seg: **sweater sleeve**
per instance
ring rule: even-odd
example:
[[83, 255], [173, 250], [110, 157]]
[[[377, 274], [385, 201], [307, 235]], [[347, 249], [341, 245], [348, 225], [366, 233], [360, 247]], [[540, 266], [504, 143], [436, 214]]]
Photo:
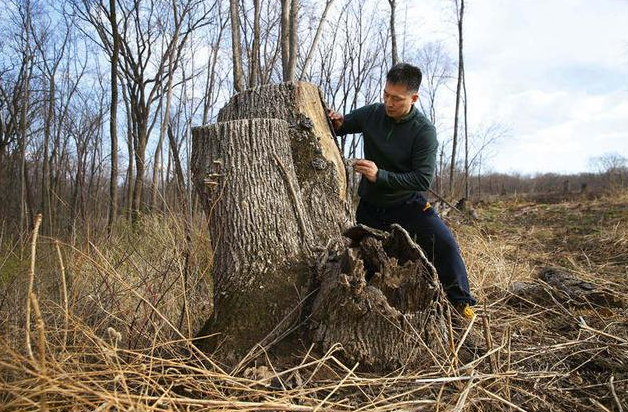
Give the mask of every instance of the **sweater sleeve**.
[[372, 109], [374, 105], [369, 105], [357, 109], [352, 111], [344, 116], [344, 120], [342, 125], [340, 129], [336, 131], [336, 135], [343, 135], [355, 133], [361, 133], [363, 130], [364, 119], [367, 118], [369, 113], [371, 113]]
[[381, 169], [378, 170], [377, 177], [375, 184], [380, 187], [384, 187], [392, 189], [424, 191], [430, 188], [432, 180], [435, 166], [438, 143], [436, 136], [436, 130], [432, 127], [425, 127], [420, 133], [414, 143], [412, 150], [412, 169], [410, 172], [398, 173], [388, 171]]

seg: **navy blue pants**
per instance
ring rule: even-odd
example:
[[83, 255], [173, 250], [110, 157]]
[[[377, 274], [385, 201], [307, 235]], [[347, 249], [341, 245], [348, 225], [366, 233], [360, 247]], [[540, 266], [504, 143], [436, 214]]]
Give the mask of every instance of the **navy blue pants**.
[[361, 199], [356, 212], [356, 222], [376, 229], [389, 231], [391, 225], [395, 223], [403, 227], [423, 250], [425, 254], [436, 269], [441, 283], [450, 301], [454, 303], [468, 303], [472, 305], [477, 303], [470, 293], [466, 268], [460, 253], [459, 248], [451, 232], [422, 194], [418, 193], [409, 200], [400, 204], [383, 208]]

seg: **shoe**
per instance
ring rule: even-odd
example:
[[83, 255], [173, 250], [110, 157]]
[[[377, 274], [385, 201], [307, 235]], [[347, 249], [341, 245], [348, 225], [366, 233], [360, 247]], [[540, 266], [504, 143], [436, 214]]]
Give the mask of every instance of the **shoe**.
[[471, 320], [476, 316], [475, 313], [469, 304], [465, 302], [461, 302], [459, 303], [455, 303], [454, 306], [457, 312], [464, 318], [470, 321]]

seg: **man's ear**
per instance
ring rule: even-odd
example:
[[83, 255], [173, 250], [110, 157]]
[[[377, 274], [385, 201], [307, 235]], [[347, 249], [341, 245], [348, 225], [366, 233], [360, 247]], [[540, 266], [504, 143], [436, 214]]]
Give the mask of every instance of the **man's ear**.
[[416, 94], [415, 92], [412, 96], [412, 102], [413, 104], [417, 102], [418, 98], [418, 91]]

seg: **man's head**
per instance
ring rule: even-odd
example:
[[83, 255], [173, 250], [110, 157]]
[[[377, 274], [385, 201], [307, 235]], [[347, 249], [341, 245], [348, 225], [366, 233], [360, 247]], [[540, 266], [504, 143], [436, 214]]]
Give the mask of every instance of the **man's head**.
[[398, 121], [410, 111], [411, 107], [418, 99], [418, 92], [422, 78], [422, 74], [419, 68], [406, 63], [400, 63], [393, 66], [386, 75], [386, 85], [384, 91], [384, 102], [387, 115]]

